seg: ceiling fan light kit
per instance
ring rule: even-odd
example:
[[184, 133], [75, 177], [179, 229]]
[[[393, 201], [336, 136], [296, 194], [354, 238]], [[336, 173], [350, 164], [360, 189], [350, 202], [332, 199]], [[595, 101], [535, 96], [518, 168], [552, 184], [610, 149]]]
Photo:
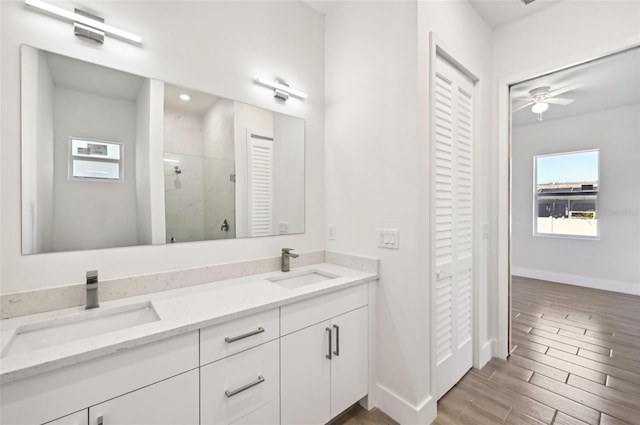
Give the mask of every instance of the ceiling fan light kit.
[[548, 110], [550, 104], [565, 106], [568, 105], [574, 101], [573, 99], [555, 97], [561, 94], [583, 87], [584, 83], [574, 83], [552, 91], [550, 86], [542, 86], [531, 89], [528, 97], [519, 99], [526, 102], [512, 110], [515, 112], [530, 106], [533, 113], [538, 114], [539, 121], [542, 121], [542, 113]]
[[549, 106], [550, 105], [543, 101], [538, 101], [540, 102], [535, 102], [531, 109], [533, 113], [541, 114], [546, 111], [549, 107]]

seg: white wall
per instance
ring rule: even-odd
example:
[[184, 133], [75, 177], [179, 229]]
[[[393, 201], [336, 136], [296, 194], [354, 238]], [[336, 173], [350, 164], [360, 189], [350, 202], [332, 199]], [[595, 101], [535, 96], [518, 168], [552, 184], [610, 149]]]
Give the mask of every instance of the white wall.
[[305, 147], [304, 138], [305, 130], [303, 121], [294, 117], [281, 114], [274, 114], [274, 149], [273, 180], [274, 194], [273, 229], [276, 234], [280, 231], [280, 223], [287, 223], [288, 233], [299, 233], [304, 231], [304, 204], [299, 201], [304, 198], [305, 179], [304, 172], [304, 157]]
[[[640, 295], [640, 204], [640, 192], [636, 189], [640, 183], [640, 143], [640, 104], [561, 119], [513, 128], [512, 139], [512, 273], [517, 275]], [[532, 232], [533, 200], [533, 156], [547, 154], [577, 151], [599, 148], [599, 168], [598, 227], [600, 235], [597, 240], [548, 237], [534, 237]]]
[[30, 159], [23, 167], [26, 177], [23, 183], [22, 199], [23, 211], [22, 221], [23, 227], [23, 252], [28, 253], [52, 251], [53, 243], [54, 175], [53, 157], [54, 147], [53, 105], [54, 93], [54, 85], [46, 56], [43, 52], [32, 49], [26, 49], [21, 52], [23, 56], [22, 79], [31, 83], [29, 87], [24, 88], [22, 105], [25, 124], [22, 129], [24, 141], [21, 157]]
[[[136, 106], [134, 102], [95, 95], [83, 92], [56, 87], [54, 91], [54, 176], [55, 194], [54, 217], [54, 251], [63, 251], [92, 248], [104, 248], [137, 245], [136, 210], [135, 144], [136, 140]], [[74, 179], [69, 177], [70, 137], [76, 137], [122, 144], [122, 179], [117, 181], [86, 179]]]
[[508, 262], [508, 232], [509, 216], [507, 210], [509, 204], [508, 177], [509, 164], [508, 135], [508, 105], [507, 84], [514, 83], [613, 51], [634, 43], [640, 43], [640, 2], [620, 0], [572, 1], [567, 0], [520, 20], [496, 29], [493, 34], [493, 75], [491, 115], [491, 143], [488, 147], [490, 160], [488, 201], [490, 208], [489, 239], [489, 303], [495, 307], [490, 310], [490, 336], [501, 339], [494, 352], [506, 357]]
[[[323, 249], [324, 197], [324, 71], [323, 67], [324, 43], [323, 17], [300, 2], [259, 1], [255, 2], [191, 2], [173, 1], [155, 2], [151, 8], [146, 1], [117, 2], [92, 0], [89, 9], [106, 17], [110, 23], [141, 34], [144, 41], [143, 46], [135, 46], [108, 37], [102, 47], [87, 43], [74, 36], [69, 23], [33, 11], [19, 1], [0, 2], [1, 101], [1, 200], [1, 293], [5, 293], [82, 282], [86, 270], [98, 269], [104, 279], [279, 255], [281, 246], [291, 246], [302, 252]], [[20, 255], [20, 102], [20, 76], [19, 45], [24, 43], [61, 54], [252, 104], [303, 118], [306, 123], [306, 231], [304, 235], [109, 249], [100, 251], [85, 251], [25, 256]], [[271, 91], [252, 82], [260, 76], [286, 78], [295, 86], [309, 93], [307, 101], [291, 99], [285, 104], [275, 101]], [[77, 2], [56, 3], [69, 10], [82, 5]]]
[[136, 220], [137, 244], [151, 244], [153, 239], [151, 211], [152, 213], [150, 182], [150, 169], [151, 141], [150, 137], [151, 131], [151, 116], [152, 112], [151, 101], [151, 81], [148, 79], [144, 79], [136, 101], [136, 130], [135, 153]]
[[[336, 241], [326, 241], [327, 249], [381, 258], [381, 275], [379, 286], [377, 400], [381, 409], [402, 423], [430, 423], [435, 414], [435, 401], [431, 397], [429, 326], [428, 142], [428, 112], [429, 32], [434, 31], [461, 61], [480, 77], [482, 84], [478, 88], [480, 111], [486, 111], [487, 85], [490, 69], [490, 31], [468, 3], [443, 1], [415, 2], [364, 1], [340, 3], [326, 15], [326, 147], [327, 223], [336, 225]], [[377, 249], [376, 228], [399, 228], [400, 250]], [[487, 128], [480, 125], [477, 152], [484, 152]], [[487, 122], [482, 114], [477, 121]], [[484, 278], [479, 278], [479, 284], [485, 284]]]

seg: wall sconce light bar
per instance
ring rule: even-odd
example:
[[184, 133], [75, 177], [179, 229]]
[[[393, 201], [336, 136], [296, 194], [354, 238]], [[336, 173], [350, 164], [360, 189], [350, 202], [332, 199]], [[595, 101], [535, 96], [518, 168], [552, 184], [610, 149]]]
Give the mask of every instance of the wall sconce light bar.
[[97, 20], [76, 12], [72, 12], [50, 4], [40, 0], [25, 0], [25, 4], [39, 10], [56, 16], [74, 23], [83, 25], [94, 30], [93, 32], [101, 32], [120, 39], [137, 44], [141, 44], [142, 40], [141, 36], [129, 32], [113, 26], [104, 23]]
[[308, 99], [308, 94], [298, 90], [293, 89], [286, 84], [282, 82], [276, 81], [271, 81], [264, 78], [257, 78], [256, 81], [258, 84], [274, 89], [274, 96], [283, 100], [286, 100], [289, 96], [293, 96], [302, 99]]

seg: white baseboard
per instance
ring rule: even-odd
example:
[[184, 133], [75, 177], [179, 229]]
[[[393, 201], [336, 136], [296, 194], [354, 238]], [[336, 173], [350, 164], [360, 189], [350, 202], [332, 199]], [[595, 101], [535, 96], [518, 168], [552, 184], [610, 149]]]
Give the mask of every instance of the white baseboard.
[[501, 341], [500, 339], [493, 339], [490, 341], [492, 346], [492, 353], [493, 357], [496, 357], [506, 361], [508, 353], [507, 351], [506, 334], [505, 335], [505, 341]]
[[437, 417], [437, 404], [435, 399], [430, 396], [421, 402], [418, 406], [414, 406], [406, 400], [382, 385], [376, 384], [377, 391], [376, 392], [377, 406], [379, 409], [399, 423], [405, 425], [429, 425]]
[[533, 269], [511, 266], [511, 275], [567, 284], [584, 287], [611, 291], [634, 295], [640, 295], [640, 284], [635, 284], [631, 282], [618, 281], [571, 274], [562, 273]]
[[491, 339], [487, 341], [482, 347], [479, 355], [478, 364], [479, 368], [482, 368], [487, 362], [493, 358], [493, 351], [494, 341], [495, 340]]

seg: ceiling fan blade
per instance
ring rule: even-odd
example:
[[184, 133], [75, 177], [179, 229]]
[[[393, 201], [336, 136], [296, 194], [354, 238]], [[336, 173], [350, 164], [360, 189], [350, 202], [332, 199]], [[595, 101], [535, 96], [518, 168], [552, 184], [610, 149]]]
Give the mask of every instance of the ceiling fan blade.
[[545, 101], [550, 104], [562, 105], [565, 106], [571, 104], [574, 100], [575, 99], [561, 98], [549, 98], [545, 100]]
[[559, 89], [552, 91], [547, 94], [547, 98], [554, 97], [561, 94], [574, 90], [575, 90], [584, 86], [584, 83], [578, 82], [580, 83], [573, 83]]
[[518, 106], [514, 105], [514, 107], [512, 110], [512, 112], [515, 112], [523, 109], [529, 106], [534, 104], [535, 103], [534, 101], [530, 101], [530, 102], [523, 104], [522, 104]]

